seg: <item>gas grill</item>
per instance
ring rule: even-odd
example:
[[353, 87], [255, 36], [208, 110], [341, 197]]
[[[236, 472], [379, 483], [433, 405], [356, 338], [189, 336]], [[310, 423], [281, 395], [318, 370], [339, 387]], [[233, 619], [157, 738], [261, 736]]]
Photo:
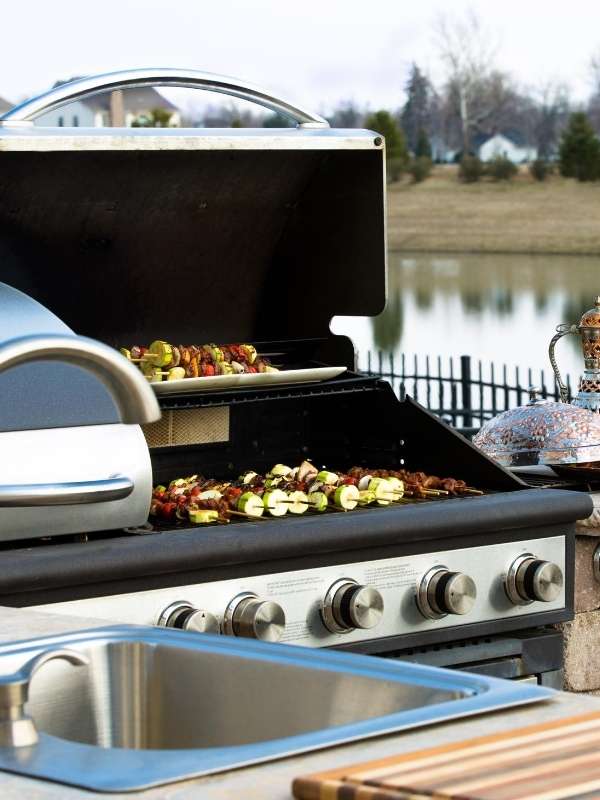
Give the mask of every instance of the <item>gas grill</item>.
[[[574, 521], [590, 514], [591, 502], [586, 493], [532, 487], [491, 460], [410, 398], [399, 402], [388, 383], [356, 372], [352, 342], [329, 331], [333, 315], [375, 316], [384, 309], [386, 276], [384, 143], [376, 132], [330, 129], [322, 119], [237, 81], [191, 72], [142, 70], [74, 82], [7, 114], [0, 126], [0, 301], [18, 311], [0, 320], [0, 339], [40, 334], [67, 337], [76, 349], [82, 335], [111, 348], [163, 338], [173, 342], [253, 342], [260, 352], [276, 353], [283, 369], [332, 365], [347, 368], [340, 376], [324, 381], [158, 395], [162, 417], [123, 420], [104, 384], [81, 369], [83, 361], [58, 355], [52, 365], [37, 362], [34, 340], [28, 360], [1, 374], [0, 438], [25, 434], [72, 442], [67, 454], [56, 452], [63, 482], [79, 485], [91, 479], [89, 473], [121, 495], [51, 497], [57, 476], [44, 477], [37, 468], [31, 484], [47, 486], [35, 502], [0, 502], [2, 560], [0, 603], [132, 623], [156, 624], [319, 647], [334, 647], [557, 683], [560, 670], [561, 634], [548, 626], [572, 618]], [[147, 521], [151, 485], [195, 472], [230, 480], [249, 468], [265, 473], [275, 462], [295, 464], [306, 457], [336, 470], [361, 465], [455, 476], [484, 491], [484, 495], [274, 519], [240, 520], [221, 526], [161, 525]], [[27, 124], [32, 116], [89, 93], [149, 84], [195, 86], [251, 99], [296, 120], [296, 129], [229, 130], [175, 129], [42, 129]], [[110, 465], [94, 459], [96, 448], [113, 453]], [[54, 470], [52, 458], [44, 457], [44, 470]], [[27, 318], [27, 326], [16, 329], [14, 320]], [[13, 485], [5, 466], [0, 479]]]

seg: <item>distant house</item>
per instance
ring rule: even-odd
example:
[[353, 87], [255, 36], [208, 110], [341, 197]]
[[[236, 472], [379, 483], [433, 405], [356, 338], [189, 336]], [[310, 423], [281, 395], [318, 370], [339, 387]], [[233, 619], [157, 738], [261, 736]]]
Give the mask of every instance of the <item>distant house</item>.
[[0, 98], [0, 116], [1, 116], [8, 111], [13, 107], [13, 105], [1, 97]]
[[446, 142], [440, 135], [432, 134], [430, 138], [431, 154], [432, 160], [437, 163], [451, 163], [456, 159], [457, 150], [449, 147]]
[[526, 142], [521, 135], [516, 132], [504, 133], [499, 132], [485, 138], [478, 146], [478, 155], [481, 160], [485, 162], [498, 157], [504, 157], [515, 163], [520, 163], [532, 161], [537, 158], [537, 149]]
[[144, 118], [149, 118], [156, 109], [170, 113], [169, 127], [179, 127], [181, 123], [181, 115], [179, 109], [152, 87], [136, 89], [122, 90], [103, 93], [79, 100], [37, 117], [35, 121], [35, 125], [57, 127], [131, 127], [133, 123]]

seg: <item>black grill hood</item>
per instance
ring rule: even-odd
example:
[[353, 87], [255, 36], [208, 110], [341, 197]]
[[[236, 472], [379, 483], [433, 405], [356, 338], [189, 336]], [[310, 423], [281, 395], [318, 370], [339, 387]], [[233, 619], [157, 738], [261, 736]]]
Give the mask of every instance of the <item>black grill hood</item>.
[[[330, 320], [336, 315], [374, 316], [383, 310], [385, 299], [384, 153], [373, 134], [365, 146], [366, 132], [355, 132], [360, 148], [341, 147], [335, 135], [313, 147], [294, 148], [294, 139], [275, 149], [238, 149], [227, 141], [209, 149], [137, 150], [134, 138], [125, 149], [107, 150], [79, 149], [77, 129], [69, 132], [70, 150], [49, 152], [0, 151], [0, 280], [21, 290], [46, 306], [76, 332], [116, 346], [146, 344], [159, 337], [176, 342], [316, 340], [331, 352]], [[336, 356], [351, 360], [351, 350], [345, 345]]]

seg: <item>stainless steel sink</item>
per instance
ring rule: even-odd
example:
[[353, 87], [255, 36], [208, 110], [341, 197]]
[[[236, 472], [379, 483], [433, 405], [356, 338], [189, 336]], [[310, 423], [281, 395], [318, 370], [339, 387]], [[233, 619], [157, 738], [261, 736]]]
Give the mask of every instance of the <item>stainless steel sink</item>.
[[160, 629], [121, 625], [0, 647], [0, 676], [14, 672], [26, 661], [51, 648], [69, 648], [88, 657], [89, 665], [76, 668], [62, 661], [47, 662], [31, 680], [28, 710], [41, 734], [37, 744], [26, 747], [0, 747], [0, 769], [103, 791], [127, 791], [219, 771], [411, 727], [548, 698], [552, 690], [451, 671], [370, 657]]

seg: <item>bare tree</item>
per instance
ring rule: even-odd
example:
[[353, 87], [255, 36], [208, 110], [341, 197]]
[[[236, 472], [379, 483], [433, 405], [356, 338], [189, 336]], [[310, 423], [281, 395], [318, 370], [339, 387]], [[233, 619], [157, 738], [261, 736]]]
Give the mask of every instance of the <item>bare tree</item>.
[[593, 126], [596, 132], [600, 132], [600, 49], [594, 53], [590, 59], [589, 69], [589, 73], [591, 85], [591, 92], [588, 107], [588, 115]]
[[533, 92], [534, 104], [531, 116], [533, 120], [533, 136], [538, 150], [538, 159], [548, 159], [556, 154], [560, 135], [567, 123], [571, 109], [568, 86], [560, 82], [548, 81]]
[[472, 132], [481, 121], [482, 109], [476, 110], [476, 100], [481, 94], [481, 85], [491, 76], [498, 45], [482, 24], [474, 9], [469, 9], [463, 18], [451, 18], [442, 13], [434, 22], [434, 34], [440, 57], [446, 71], [447, 96], [456, 106], [463, 152], [467, 153], [470, 149]]
[[343, 100], [333, 110], [328, 119], [332, 127], [349, 128], [357, 128], [362, 126], [364, 121], [365, 112], [358, 107], [353, 100]]

